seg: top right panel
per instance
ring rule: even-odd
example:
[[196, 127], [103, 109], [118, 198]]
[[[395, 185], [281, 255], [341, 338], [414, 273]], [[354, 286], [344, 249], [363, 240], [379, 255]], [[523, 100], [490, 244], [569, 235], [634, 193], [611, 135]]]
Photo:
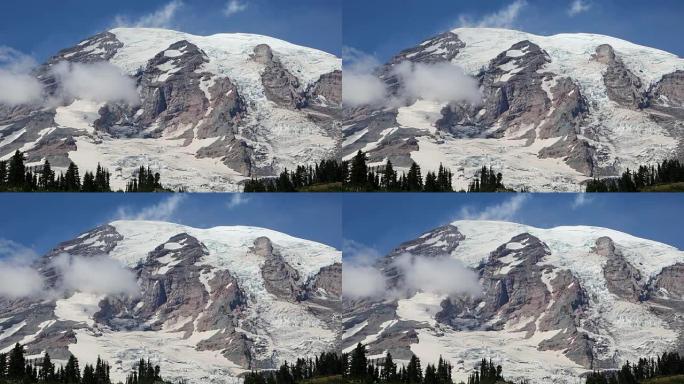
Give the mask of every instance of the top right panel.
[[345, 0], [343, 28], [344, 51], [343, 98], [343, 160], [364, 161], [381, 176], [388, 167], [399, 175], [417, 169], [431, 178], [445, 169], [454, 190], [504, 190], [549, 192], [574, 191], [684, 191], [684, 63], [682, 46], [684, 1], [625, 2], [580, 0], [556, 1], [476, 1], [406, 0], [398, 8], [395, 0]]

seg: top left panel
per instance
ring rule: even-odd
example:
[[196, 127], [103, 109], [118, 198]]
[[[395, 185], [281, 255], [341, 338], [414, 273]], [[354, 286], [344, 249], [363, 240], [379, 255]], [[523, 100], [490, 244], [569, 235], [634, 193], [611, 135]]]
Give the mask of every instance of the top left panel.
[[293, 0], [286, 2], [271, 0], [180, 0], [99, 2], [30, 0], [1, 2], [0, 7], [0, 191], [189, 191], [204, 192], [241, 191], [249, 179], [277, 176], [281, 171], [338, 157], [341, 138], [339, 120], [341, 100], [341, 0]]

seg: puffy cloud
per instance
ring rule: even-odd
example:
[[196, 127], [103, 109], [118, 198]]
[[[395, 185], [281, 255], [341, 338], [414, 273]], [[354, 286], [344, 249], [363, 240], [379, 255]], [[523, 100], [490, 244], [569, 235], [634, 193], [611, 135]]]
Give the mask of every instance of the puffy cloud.
[[139, 290], [134, 273], [123, 266], [117, 261], [104, 256], [94, 257], [84, 257], [62, 254], [53, 260], [53, 266], [59, 273], [61, 277], [61, 285], [56, 289], [63, 294], [75, 291], [103, 295], [122, 295], [135, 296], [139, 294]]
[[42, 85], [30, 72], [36, 65], [35, 60], [31, 57], [20, 52], [12, 48], [4, 46], [0, 46], [0, 90], [0, 103], [11, 106], [40, 103], [43, 98], [43, 89]]
[[380, 105], [386, 101], [387, 93], [385, 85], [373, 72], [381, 63], [373, 56], [351, 47], [343, 47], [343, 52], [342, 50], [344, 70], [342, 94], [343, 98], [343, 102], [346, 106], [355, 107], [365, 105]]
[[459, 16], [458, 26], [463, 27], [479, 27], [502, 28], [510, 28], [514, 27], [516, 21], [527, 4], [527, 0], [517, 0], [513, 2], [495, 12], [485, 15], [478, 19], [473, 19], [467, 15], [463, 15]]
[[233, 193], [230, 199], [227, 204], [227, 208], [232, 209], [242, 205], [247, 204], [250, 200], [249, 198], [245, 197], [243, 193]]
[[100, 62], [87, 64], [79, 63], [59, 62], [52, 68], [52, 72], [60, 84], [60, 96], [65, 99], [74, 98], [85, 99], [100, 102], [124, 102], [130, 105], [137, 105], [140, 101], [134, 80], [122, 73], [118, 67], [106, 62]]
[[381, 256], [379, 252], [372, 248], [353, 240], [345, 239], [343, 241], [343, 250], [344, 264], [349, 263], [355, 265], [369, 266], [376, 262]]
[[0, 297], [7, 297], [11, 299], [39, 296], [44, 292], [44, 284], [43, 277], [34, 269], [28, 266], [22, 265], [17, 265], [12, 263], [0, 261]]
[[591, 4], [587, 3], [582, 0], [574, 0], [570, 5], [570, 6], [568, 10], [568, 15], [572, 17], [579, 14], [587, 11], [591, 8]]
[[437, 63], [433, 64], [415, 63], [405, 61], [396, 66], [394, 73], [402, 79], [402, 86], [401, 97], [409, 101], [416, 99], [421, 99], [439, 102], [464, 102], [475, 105], [481, 103], [482, 97], [478, 82], [473, 78], [469, 76], [459, 67], [450, 63]]
[[530, 196], [523, 194], [517, 194], [507, 200], [495, 205], [489, 206], [479, 211], [475, 211], [470, 207], [462, 207], [460, 214], [459, 219], [486, 220], [495, 220], [510, 221], [514, 220], [519, 212], [527, 201]]
[[426, 258], [406, 254], [397, 258], [394, 263], [404, 276], [400, 289], [409, 294], [416, 291], [420, 291], [442, 295], [462, 295], [479, 296], [482, 292], [478, 276], [475, 272], [469, 269], [457, 260], [447, 256]]
[[120, 207], [117, 212], [116, 218], [122, 220], [144, 220], [167, 221], [171, 219], [175, 215], [185, 198], [185, 196], [181, 194], [174, 194], [159, 203], [144, 208], [138, 212], [134, 212], [128, 207]]
[[226, 5], [223, 11], [224, 15], [227, 17], [229, 17], [241, 12], [245, 11], [248, 7], [248, 3], [237, 0], [230, 0]]
[[116, 16], [114, 24], [118, 27], [136, 27], [159, 28], [169, 28], [171, 25], [179, 9], [184, 5], [182, 1], [178, 0], [173, 0], [160, 8], [148, 14], [142, 16], [132, 21], [129, 17], [120, 15]]
[[6, 263], [10, 263], [18, 265], [28, 265], [38, 258], [38, 254], [32, 249], [10, 240], [0, 238], [0, 261]]
[[343, 267], [342, 278], [343, 296], [349, 298], [381, 297], [385, 292], [386, 286], [384, 275], [379, 270], [371, 266], [361, 266], [345, 263]]

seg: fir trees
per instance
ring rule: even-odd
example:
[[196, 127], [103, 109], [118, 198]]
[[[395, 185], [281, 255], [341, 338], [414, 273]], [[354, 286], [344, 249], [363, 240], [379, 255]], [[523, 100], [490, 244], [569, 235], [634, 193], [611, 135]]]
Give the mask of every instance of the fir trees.
[[359, 342], [353, 351], [352, 351], [350, 364], [349, 373], [350, 378], [360, 380], [364, 378], [367, 374], [367, 365], [366, 350], [364, 345]]
[[469, 185], [468, 192], [496, 192], [507, 191], [502, 181], [503, 177], [501, 173], [495, 173], [492, 167], [483, 166], [476, 174], [473, 182]]
[[635, 171], [627, 170], [619, 178], [594, 179], [589, 181], [586, 186], [586, 192], [636, 192], [650, 189], [662, 185], [684, 182], [684, 165], [678, 160], [666, 160], [655, 166], [648, 166], [642, 165]]
[[359, 191], [364, 189], [367, 185], [369, 179], [368, 176], [368, 168], [366, 164], [367, 159], [365, 153], [359, 150], [352, 160], [350, 168], [349, 183], [350, 187], [354, 188]]
[[149, 167], [146, 168], [142, 166], [137, 170], [137, 176], [134, 175], [133, 181], [129, 182], [126, 188], [126, 192], [158, 192], [164, 190], [163, 186], [161, 185], [159, 173], [153, 173]]

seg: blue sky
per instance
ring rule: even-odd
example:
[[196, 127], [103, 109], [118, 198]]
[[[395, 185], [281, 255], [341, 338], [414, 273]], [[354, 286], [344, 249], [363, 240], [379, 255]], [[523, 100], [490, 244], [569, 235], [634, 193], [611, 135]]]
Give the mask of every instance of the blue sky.
[[[412, 47], [426, 38], [459, 26], [465, 21], [474, 26], [481, 22], [492, 23], [537, 34], [547, 35], [566, 32], [581, 32], [605, 34], [668, 51], [684, 57], [684, 45], [681, 38], [684, 34], [684, 25], [681, 21], [684, 14], [684, 0], [581, 0], [572, 13], [571, 8], [575, 0], [517, 0], [518, 7], [509, 8], [516, 0], [491, 0], [483, 1], [461, 0], [402, 0], [399, 7], [396, 0], [344, 0], [343, 39], [345, 45], [375, 55], [382, 63], [404, 48]], [[506, 13], [507, 9], [514, 12]]]
[[341, 199], [334, 194], [257, 194], [248, 196], [237, 194], [120, 194], [1, 194], [0, 199], [0, 209], [3, 219], [0, 223], [0, 257], [7, 256], [3, 250], [3, 240], [9, 240], [42, 254], [62, 241], [68, 240], [85, 231], [118, 218], [131, 218], [140, 217], [174, 222], [201, 228], [223, 225], [245, 225], [263, 227], [283, 232], [293, 236], [320, 242], [341, 249]]
[[0, 46], [8, 46], [32, 56], [40, 63], [60, 49], [72, 46], [87, 37], [121, 24], [134, 25], [140, 22], [152, 26], [161, 26], [196, 34], [205, 35], [224, 32], [240, 32], [264, 34], [339, 55], [341, 47], [341, 0], [232, 0], [234, 5], [228, 13], [229, 0], [58, 0], [2, 0], [0, 4]]
[[684, 250], [684, 237], [681, 232], [684, 227], [684, 194], [521, 194], [517, 195], [501, 194], [400, 194], [360, 194], [344, 196], [343, 234], [345, 239], [371, 248], [383, 255], [404, 241], [410, 240], [431, 229], [462, 218], [488, 217], [522, 223], [543, 228], [565, 225], [587, 225], [605, 227], [628, 233], [635, 236], [662, 242]]

